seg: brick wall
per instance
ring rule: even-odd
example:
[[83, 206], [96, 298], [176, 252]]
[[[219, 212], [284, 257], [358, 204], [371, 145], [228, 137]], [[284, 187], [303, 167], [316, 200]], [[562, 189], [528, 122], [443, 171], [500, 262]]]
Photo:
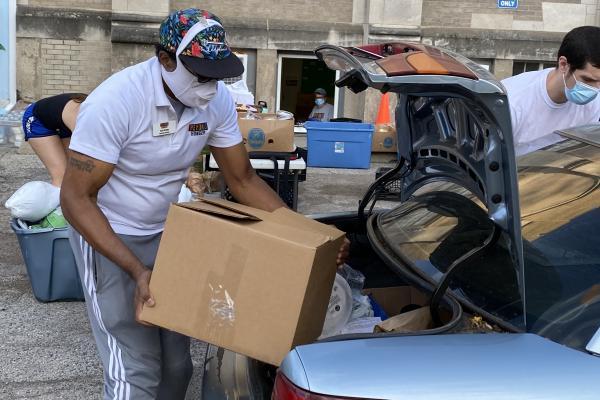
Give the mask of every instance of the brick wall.
[[201, 7], [214, 13], [221, 18], [234, 17], [240, 18], [247, 17], [251, 19], [261, 18], [291, 20], [339, 22], [352, 22], [353, 0], [332, 0], [328, 1], [316, 0], [292, 0], [270, 1], [248, 0], [231, 0], [227, 1], [215, 0], [208, 0], [200, 2], [193, 0], [172, 0], [170, 9], [179, 9], [193, 7]]
[[[542, 0], [521, 0], [517, 10], [497, 9], [497, 1], [466, 0], [459, 3], [455, 3], [449, 6], [447, 2], [443, 0], [423, 0], [423, 26], [450, 26], [460, 28], [467, 28], [471, 27], [471, 17], [474, 14], [512, 15], [514, 20], [542, 21], [543, 17], [542, 10]], [[580, 2], [580, 0], [568, 0], [564, 2]]]
[[111, 74], [111, 43], [104, 41], [90, 41], [42, 39], [41, 45], [42, 91], [42, 97], [45, 97], [66, 92], [79, 92], [88, 93]]
[[596, 25], [597, 21], [599, 0], [520, 0], [517, 10], [497, 9], [497, 0], [466, 0], [450, 7], [442, 0], [423, 0], [423, 19], [422, 26], [427, 27], [443, 27], [450, 26], [458, 28], [492, 29], [511, 30], [522, 30], [552, 32], [566, 32], [577, 26], [586, 25]]
[[25, 3], [30, 6], [41, 7], [57, 7], [64, 8], [87, 9], [93, 9], [110, 10], [112, 6], [112, 0], [29, 0]]

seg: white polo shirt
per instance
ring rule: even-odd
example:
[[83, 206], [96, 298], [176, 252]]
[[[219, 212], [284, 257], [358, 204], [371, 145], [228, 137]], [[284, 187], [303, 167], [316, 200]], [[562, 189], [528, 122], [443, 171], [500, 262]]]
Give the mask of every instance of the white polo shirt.
[[503, 80], [502, 83], [507, 91], [511, 114], [513, 137], [516, 155], [525, 154], [554, 143], [564, 138], [552, 132], [557, 130], [585, 124], [597, 124], [600, 117], [600, 96], [586, 105], [578, 105], [568, 101], [561, 104], [555, 103], [548, 94], [546, 86], [548, 75], [554, 68], [550, 68], [543, 70], [523, 73]]
[[188, 170], [206, 144], [216, 147], [228, 147], [236, 145], [242, 141], [234, 103], [224, 84], [219, 81], [217, 94], [209, 103], [206, 109], [186, 108], [179, 120], [164, 90], [158, 59], [154, 57], [149, 60], [125, 69], [111, 76], [93, 91], [81, 106], [69, 149], [102, 161], [116, 165], [112, 175], [98, 193], [98, 204], [116, 233], [130, 235], [150, 235], [162, 231], [170, 203], [175, 202]]

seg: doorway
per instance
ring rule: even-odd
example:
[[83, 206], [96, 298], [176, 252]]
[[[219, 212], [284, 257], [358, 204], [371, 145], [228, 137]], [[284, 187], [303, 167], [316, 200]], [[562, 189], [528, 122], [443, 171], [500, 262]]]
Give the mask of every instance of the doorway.
[[329, 69], [324, 63], [313, 56], [305, 55], [280, 55], [278, 67], [278, 86], [277, 109], [285, 110], [293, 113], [298, 124], [307, 120], [314, 105], [314, 90], [321, 87], [327, 91], [327, 103], [334, 105], [334, 117], [337, 117], [338, 107], [338, 89], [335, 85], [336, 76], [336, 72]]

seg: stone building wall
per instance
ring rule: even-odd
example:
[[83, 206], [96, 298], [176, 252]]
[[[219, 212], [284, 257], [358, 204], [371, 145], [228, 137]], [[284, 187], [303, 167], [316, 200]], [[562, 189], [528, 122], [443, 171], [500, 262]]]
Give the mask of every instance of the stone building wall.
[[18, 0], [16, 4], [20, 5], [36, 7], [54, 7], [58, 8], [81, 9], [91, 9], [110, 10], [112, 5], [112, 0]]
[[42, 97], [45, 97], [66, 92], [77, 92], [88, 93], [111, 73], [110, 63], [111, 51], [111, 45], [109, 41], [95, 41], [60, 39], [51, 39], [43, 38], [41, 42], [42, 84]]
[[450, 5], [442, 0], [423, 0], [423, 12], [422, 27], [444, 27], [501, 30], [546, 32], [566, 32], [577, 26], [598, 24], [598, 0], [521, 0], [516, 10], [501, 9], [497, 8], [497, 1], [467, 0]]
[[214, 13], [224, 19], [231, 17], [250, 19], [274, 19], [309, 22], [314, 21], [341, 22], [352, 23], [353, 0], [331, 0], [327, 1], [317, 0], [284, 0], [272, 1], [250, 0], [231, 0], [227, 1], [215, 0], [207, 0], [200, 3], [194, 0], [171, 0], [171, 9], [179, 9], [199, 6]]
[[56, 7], [33, 7], [20, 5], [17, 10], [17, 88], [19, 96], [24, 100], [31, 101], [63, 92], [89, 92], [111, 74], [110, 12], [102, 10], [88, 10], [63, 9]]
[[[470, 0], [451, 4], [440, 0], [334, 0], [327, 2], [312, 0], [284, 0], [280, 1], [234, 0], [228, 1], [206, 0], [200, 4], [221, 17], [228, 31], [230, 44], [237, 50], [250, 58], [248, 74], [257, 99], [265, 99], [270, 105], [276, 102], [278, 57], [283, 54], [310, 54], [319, 44], [358, 45], [363, 43], [399, 40], [419, 41], [450, 49], [488, 63], [498, 78], [511, 76], [515, 62], [549, 62], [555, 59], [556, 51], [565, 32], [576, 26], [587, 24], [599, 25], [600, 0], [520, 0], [518, 10], [498, 10], [496, 1]], [[17, 0], [17, 83], [20, 97], [31, 100], [66, 91], [89, 91], [110, 74], [152, 56], [160, 21], [173, 9], [198, 6], [198, 2], [190, 0]], [[362, 97], [358, 100], [344, 95], [348, 107], [346, 114], [356, 116], [373, 114], [371, 102]]]

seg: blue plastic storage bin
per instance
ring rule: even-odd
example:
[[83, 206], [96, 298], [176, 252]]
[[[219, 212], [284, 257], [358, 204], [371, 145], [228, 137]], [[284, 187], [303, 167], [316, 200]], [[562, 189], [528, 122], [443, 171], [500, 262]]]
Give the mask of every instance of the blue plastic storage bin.
[[307, 131], [308, 155], [308, 166], [313, 167], [356, 168], [369, 168], [370, 166], [372, 139], [374, 127], [372, 124], [364, 123], [336, 122], [318, 122], [310, 121], [304, 124]]
[[24, 229], [19, 227], [13, 218], [10, 224], [18, 239], [27, 270], [34, 295], [39, 301], [44, 302], [63, 300], [83, 300], [84, 296], [75, 261], [68, 237], [68, 228], [54, 229], [50, 228], [44, 229]]

